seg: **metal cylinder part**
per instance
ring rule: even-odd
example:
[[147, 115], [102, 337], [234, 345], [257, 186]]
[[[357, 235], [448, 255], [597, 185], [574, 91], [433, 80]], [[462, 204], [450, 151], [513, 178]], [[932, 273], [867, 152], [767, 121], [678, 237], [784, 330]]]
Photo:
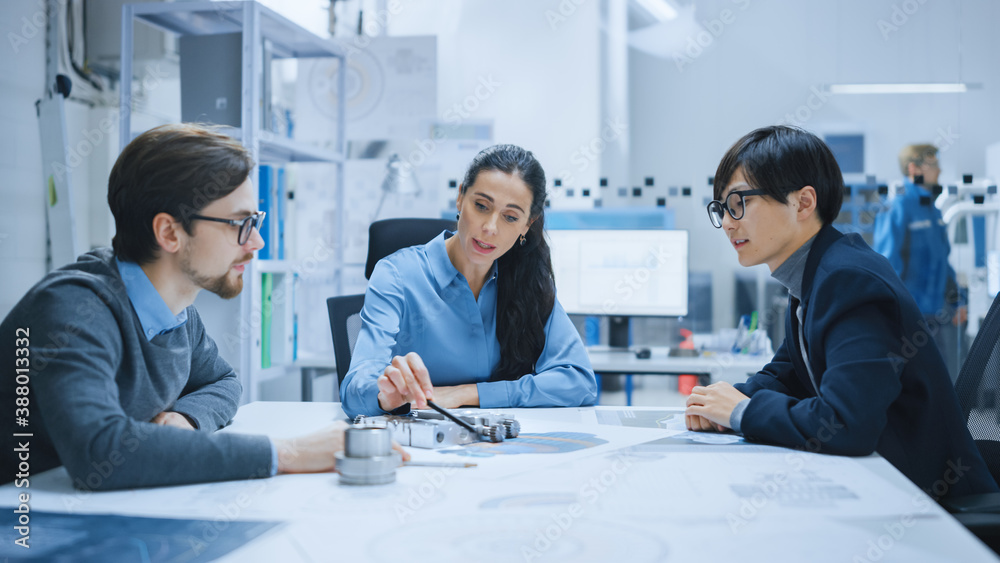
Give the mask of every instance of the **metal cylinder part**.
[[340, 483], [346, 485], [375, 485], [395, 482], [397, 468], [401, 462], [401, 455], [392, 450], [390, 431], [385, 428], [356, 426], [345, 429], [345, 451], [335, 453], [337, 470], [340, 474]]
[[346, 457], [359, 458], [391, 455], [392, 450], [391, 445], [391, 434], [387, 429], [376, 427], [351, 427], [346, 429], [345, 442]]

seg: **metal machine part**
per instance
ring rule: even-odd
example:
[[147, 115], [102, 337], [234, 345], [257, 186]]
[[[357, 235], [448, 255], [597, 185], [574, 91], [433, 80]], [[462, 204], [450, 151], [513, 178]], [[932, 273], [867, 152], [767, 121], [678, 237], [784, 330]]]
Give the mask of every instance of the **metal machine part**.
[[405, 416], [384, 416], [370, 417], [360, 416], [355, 419], [355, 424], [361, 426], [386, 428], [391, 432], [392, 438], [402, 445], [430, 449], [437, 449], [483, 441], [496, 443], [508, 439], [516, 438], [520, 430], [520, 424], [515, 419], [495, 413], [472, 411], [457, 411], [453, 413], [476, 429], [475, 435], [460, 425], [433, 411], [415, 411]]
[[467, 410], [454, 412], [456, 415], [476, 427], [482, 427], [486, 428], [495, 426], [502, 427], [502, 432], [500, 432], [503, 438], [508, 439], [516, 438], [519, 434], [520, 430], [520, 424], [516, 419], [496, 413], [489, 412], [471, 411]]
[[[498, 416], [487, 413], [480, 413], [473, 411], [455, 411], [453, 414], [474, 428], [479, 441], [501, 442], [505, 439], [506, 432], [502, 424], [498, 420]], [[429, 411], [415, 411], [414, 415], [417, 420], [433, 421], [441, 423], [453, 423], [438, 413]]]
[[387, 428], [374, 426], [355, 426], [345, 429], [345, 450], [335, 453], [337, 470], [340, 474], [340, 483], [347, 485], [374, 485], [392, 483], [396, 478], [396, 468], [401, 464], [401, 455], [392, 450], [392, 434]]
[[508, 419], [501, 422], [505, 429], [505, 438], [510, 439], [518, 437], [520, 430], [520, 423], [516, 420], [512, 419]]

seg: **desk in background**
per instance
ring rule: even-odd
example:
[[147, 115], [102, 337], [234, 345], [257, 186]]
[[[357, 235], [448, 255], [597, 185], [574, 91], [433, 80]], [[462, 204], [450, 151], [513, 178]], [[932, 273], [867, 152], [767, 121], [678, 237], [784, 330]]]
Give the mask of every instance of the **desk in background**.
[[[668, 357], [669, 347], [652, 347], [649, 359], [637, 359], [633, 351], [614, 349], [606, 347], [591, 347], [588, 352], [593, 369], [599, 375], [673, 375], [692, 374], [707, 378], [710, 382], [725, 381], [736, 383], [745, 381], [748, 375], [757, 372], [770, 360], [770, 356], [757, 356], [723, 353], [693, 357]], [[302, 400], [306, 402], [316, 400], [328, 400], [323, 396], [317, 397], [313, 391], [316, 378], [322, 375], [333, 374], [333, 398], [339, 397], [333, 356], [298, 359], [294, 365], [301, 369]], [[630, 376], [626, 382], [626, 401], [629, 406], [632, 401], [632, 386]]]
[[[578, 444], [590, 441], [591, 447], [552, 454], [514, 454], [459, 458], [480, 463], [473, 469], [399, 468], [397, 483], [375, 487], [344, 487], [333, 474], [283, 475], [268, 479], [101, 493], [82, 493], [73, 490], [62, 467], [31, 478], [32, 510], [201, 519], [226, 527], [235, 521], [277, 521], [282, 523], [221, 558], [220, 562], [397, 561], [406, 558], [436, 561], [590, 561], [627, 560], [637, 563], [667, 561], [871, 561], [915, 563], [925, 561], [997, 562], [998, 558], [879, 456], [842, 459], [753, 444], [714, 444], [734, 437], [699, 433], [700, 444], [673, 432], [643, 426], [670, 426], [679, 409], [600, 407], [556, 409], [507, 409], [521, 421], [524, 434], [558, 430], [549, 443]], [[344, 415], [336, 403], [253, 403], [242, 407], [227, 432], [263, 433], [275, 437], [291, 437], [319, 428]], [[0, 486], [0, 505], [11, 507], [18, 488]], [[430, 451], [410, 450], [423, 459], [447, 459], [453, 457]], [[523, 448], [539, 452], [539, 445], [525, 440]]]
[[[746, 381], [748, 375], [756, 373], [770, 361], [771, 356], [755, 356], [738, 354], [720, 353], [708, 356], [702, 355], [695, 357], [672, 357], [668, 355], [669, 348], [657, 347], [651, 348], [651, 356], [647, 359], [639, 359], [632, 350], [613, 349], [606, 347], [587, 348], [593, 370], [599, 375], [677, 375], [690, 374], [707, 378], [710, 382], [723, 381], [738, 383]], [[632, 392], [631, 377], [626, 378], [626, 401], [629, 406], [632, 402]]]

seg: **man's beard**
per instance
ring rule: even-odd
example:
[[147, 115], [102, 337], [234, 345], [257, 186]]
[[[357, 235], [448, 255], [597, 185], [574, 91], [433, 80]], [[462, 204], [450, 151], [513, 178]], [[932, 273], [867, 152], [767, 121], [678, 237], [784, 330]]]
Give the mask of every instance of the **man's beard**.
[[[187, 275], [192, 282], [198, 286], [215, 294], [224, 299], [231, 299], [239, 295], [243, 287], [243, 282], [242, 275], [238, 275], [234, 281], [229, 280], [229, 270], [220, 276], [213, 277], [200, 274], [193, 269], [190, 262], [190, 253], [188, 249], [182, 258], [180, 265], [183, 273]], [[244, 258], [241, 262], [252, 259], [252, 255]]]

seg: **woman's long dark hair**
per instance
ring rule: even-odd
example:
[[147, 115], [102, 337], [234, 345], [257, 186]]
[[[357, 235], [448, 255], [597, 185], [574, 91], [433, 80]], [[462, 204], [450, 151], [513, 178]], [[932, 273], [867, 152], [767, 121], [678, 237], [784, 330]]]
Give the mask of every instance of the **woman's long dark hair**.
[[545, 327], [555, 302], [555, 288], [549, 247], [544, 238], [544, 203], [546, 199], [546, 183], [544, 170], [531, 152], [514, 145], [505, 144], [492, 146], [480, 152], [472, 161], [462, 184], [463, 196], [475, 182], [480, 172], [496, 170], [521, 179], [531, 191], [533, 197], [528, 219], [533, 221], [525, 237], [524, 246], [517, 242], [498, 261], [497, 335], [500, 346], [500, 360], [491, 375], [490, 380], [516, 380], [526, 374], [535, 373], [535, 364], [545, 345]]

